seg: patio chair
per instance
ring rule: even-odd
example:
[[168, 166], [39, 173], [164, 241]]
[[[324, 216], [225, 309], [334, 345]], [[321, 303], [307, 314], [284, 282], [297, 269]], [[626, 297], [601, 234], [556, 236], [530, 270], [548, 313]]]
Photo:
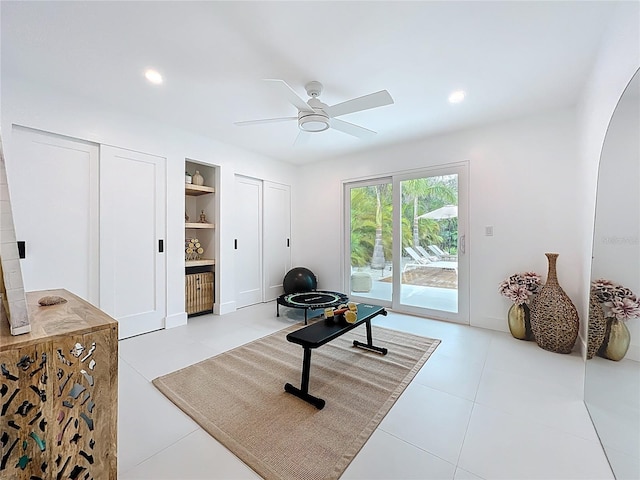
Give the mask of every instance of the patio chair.
[[419, 252], [420, 255], [433, 261], [439, 260], [440, 258], [437, 254], [433, 253], [429, 253], [425, 248], [420, 245], [418, 245], [414, 248]]
[[403, 269], [403, 272], [407, 270], [408, 267], [416, 267], [427, 266], [433, 261], [431, 256], [426, 257], [419, 254], [411, 247], [404, 247], [404, 249], [409, 255], [413, 261], [406, 264]]
[[[429, 245], [428, 248], [430, 250], [441, 260], [457, 260], [457, 255], [452, 255], [446, 252], [436, 245]], [[417, 248], [424, 250], [425, 249], [421, 246]]]

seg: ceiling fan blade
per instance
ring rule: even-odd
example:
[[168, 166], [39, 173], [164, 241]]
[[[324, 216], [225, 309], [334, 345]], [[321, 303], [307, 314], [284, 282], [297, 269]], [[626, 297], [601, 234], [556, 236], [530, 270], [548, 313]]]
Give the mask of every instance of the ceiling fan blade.
[[235, 125], [240, 126], [255, 125], [260, 124], [271, 123], [275, 123], [293, 120], [297, 120], [298, 119], [297, 115], [292, 117], [283, 117], [279, 118], [265, 119], [245, 121], [234, 122]]
[[293, 144], [295, 146], [302, 146], [307, 145], [312, 134], [308, 132], [301, 130], [300, 130]]
[[375, 136], [376, 132], [365, 128], [339, 119], [331, 118], [330, 121], [331, 128], [333, 128], [347, 134], [360, 138], [369, 138]]
[[265, 79], [265, 81], [272, 82], [273, 84], [289, 102], [293, 105], [299, 110], [314, 113], [314, 110], [307, 104], [305, 100], [296, 93], [285, 81], [277, 79]]
[[324, 111], [331, 117], [336, 117], [342, 115], [393, 104], [394, 102], [390, 94], [385, 90], [383, 90], [378, 92], [353, 99], [325, 108]]

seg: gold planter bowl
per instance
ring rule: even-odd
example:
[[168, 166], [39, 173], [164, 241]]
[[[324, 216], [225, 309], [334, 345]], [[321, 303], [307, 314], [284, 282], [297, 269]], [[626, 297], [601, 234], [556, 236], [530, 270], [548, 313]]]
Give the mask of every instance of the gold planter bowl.
[[625, 356], [629, 348], [630, 342], [630, 333], [624, 322], [615, 318], [608, 318], [607, 333], [601, 349], [600, 350], [599, 355], [610, 360], [619, 361]]
[[525, 304], [513, 304], [508, 311], [508, 326], [513, 337], [522, 340], [531, 340], [533, 337], [531, 330], [529, 318], [529, 307]]

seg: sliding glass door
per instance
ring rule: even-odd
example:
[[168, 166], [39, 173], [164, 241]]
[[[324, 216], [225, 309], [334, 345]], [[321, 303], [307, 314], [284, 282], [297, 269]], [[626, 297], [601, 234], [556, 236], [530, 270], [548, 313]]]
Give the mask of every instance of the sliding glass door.
[[351, 298], [357, 301], [367, 301], [389, 307], [399, 311], [468, 324], [468, 257], [466, 253], [467, 191], [466, 164], [447, 167], [396, 175], [369, 181], [345, 184], [346, 249], [347, 279]]

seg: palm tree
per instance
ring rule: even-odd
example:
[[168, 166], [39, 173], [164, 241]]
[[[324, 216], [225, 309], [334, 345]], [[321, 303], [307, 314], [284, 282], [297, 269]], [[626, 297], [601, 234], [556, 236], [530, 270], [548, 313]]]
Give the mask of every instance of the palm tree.
[[[419, 212], [421, 205], [424, 209], [423, 213], [447, 204], [452, 204], [457, 202], [457, 188], [446, 181], [446, 177], [427, 177], [407, 180], [402, 182], [402, 188], [403, 204], [412, 205], [412, 211], [411, 215], [412, 225], [412, 235], [411, 242], [413, 247], [419, 246], [420, 232]], [[434, 222], [429, 226], [432, 234], [434, 229], [439, 231], [439, 227]]]
[[350, 230], [351, 266], [363, 266], [370, 262], [374, 246], [373, 237], [376, 230], [376, 225], [375, 216], [371, 214], [374, 210], [373, 198], [367, 188], [368, 187], [351, 189], [351, 225]]
[[392, 212], [391, 199], [391, 185], [387, 184], [376, 185], [351, 189], [351, 265], [356, 266], [363, 266], [370, 263], [373, 268], [383, 268], [390, 254], [392, 241], [390, 228]]
[[375, 216], [376, 226], [375, 239], [371, 262], [371, 268], [375, 268], [384, 269], [386, 263], [383, 246], [383, 216], [382, 199], [383, 195], [388, 188], [390, 188], [389, 184], [374, 185], [376, 198], [376, 212]]

